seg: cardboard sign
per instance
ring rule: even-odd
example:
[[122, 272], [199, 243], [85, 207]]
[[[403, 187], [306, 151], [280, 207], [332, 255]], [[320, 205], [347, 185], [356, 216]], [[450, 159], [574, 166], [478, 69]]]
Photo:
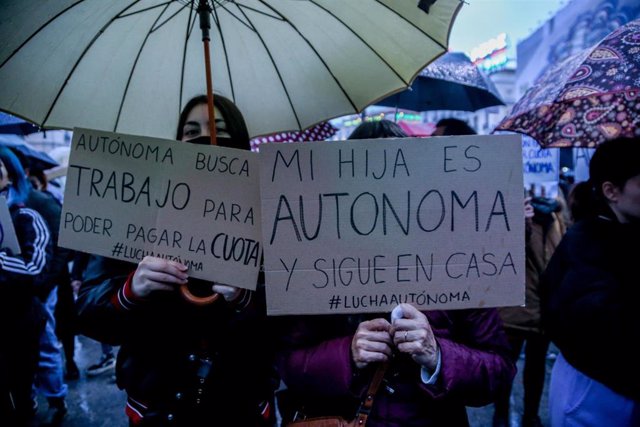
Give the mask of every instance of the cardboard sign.
[[595, 148], [578, 147], [574, 147], [572, 150], [574, 173], [575, 182], [578, 183], [578, 182], [587, 181], [589, 178], [589, 165], [592, 157], [595, 152]]
[[537, 141], [532, 138], [527, 136], [523, 136], [522, 142], [524, 186], [534, 195], [550, 198], [556, 198], [558, 195], [559, 173], [560, 158], [559, 155], [559, 149], [555, 148], [551, 149], [545, 149], [541, 148]]
[[446, 309], [519, 305], [524, 304], [525, 257], [521, 137], [516, 135], [392, 139], [298, 144], [267, 144], [261, 147], [260, 158], [263, 234], [269, 315], [375, 312], [391, 311], [398, 303], [411, 303], [423, 309]]
[[0, 250], [4, 250], [6, 249], [10, 250], [12, 254], [16, 255], [21, 253], [21, 249], [18, 242], [8, 206], [7, 201], [5, 197], [0, 197]]
[[249, 151], [184, 143], [168, 140], [83, 129], [74, 129], [60, 229], [59, 244], [64, 247], [137, 263], [148, 255], [179, 261], [188, 266], [190, 276], [249, 289], [255, 289], [262, 254], [257, 154]]

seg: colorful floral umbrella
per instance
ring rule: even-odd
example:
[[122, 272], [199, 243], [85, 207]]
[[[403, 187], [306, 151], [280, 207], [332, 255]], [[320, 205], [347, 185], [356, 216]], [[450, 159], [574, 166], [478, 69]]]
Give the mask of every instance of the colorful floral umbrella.
[[621, 136], [640, 136], [640, 19], [619, 28], [593, 47], [568, 58], [545, 73], [514, 107], [512, 113], [497, 126], [496, 130], [508, 130], [530, 135], [544, 147], [594, 147], [606, 140]]
[[338, 130], [328, 122], [323, 122], [301, 132], [293, 131], [277, 133], [261, 137], [250, 139], [251, 149], [256, 151], [261, 143], [281, 142], [285, 143], [288, 142], [323, 141], [333, 136]]

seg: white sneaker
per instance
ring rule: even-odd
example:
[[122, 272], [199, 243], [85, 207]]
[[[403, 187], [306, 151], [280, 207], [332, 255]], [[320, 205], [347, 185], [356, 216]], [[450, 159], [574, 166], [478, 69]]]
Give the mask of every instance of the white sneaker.
[[86, 371], [88, 376], [96, 376], [108, 371], [115, 369], [116, 358], [112, 355], [106, 355], [108, 356], [103, 355], [98, 363], [90, 366]]

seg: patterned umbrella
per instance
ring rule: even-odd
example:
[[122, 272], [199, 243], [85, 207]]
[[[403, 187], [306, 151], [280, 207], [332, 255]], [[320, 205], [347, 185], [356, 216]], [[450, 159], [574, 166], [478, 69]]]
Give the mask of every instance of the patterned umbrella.
[[499, 124], [496, 130], [508, 130], [530, 135], [544, 147], [594, 147], [606, 140], [621, 136], [640, 136], [640, 19], [619, 28], [593, 47], [568, 58], [547, 71], [514, 107], [512, 113]]
[[464, 53], [456, 52], [451, 52], [445, 54], [421, 71], [409, 89], [396, 93], [374, 104], [416, 111], [445, 110], [475, 111], [491, 106], [504, 105], [496, 88], [489, 78], [478, 69]]
[[260, 144], [274, 142], [289, 142], [322, 141], [327, 139], [334, 135], [338, 130], [328, 122], [322, 122], [301, 132], [293, 131], [277, 133], [251, 139], [250, 142], [252, 150], [257, 151]]

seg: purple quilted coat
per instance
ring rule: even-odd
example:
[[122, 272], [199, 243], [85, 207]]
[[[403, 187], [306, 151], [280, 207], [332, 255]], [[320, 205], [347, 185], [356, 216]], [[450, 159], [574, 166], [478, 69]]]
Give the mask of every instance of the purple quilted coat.
[[[497, 311], [493, 309], [440, 311], [425, 312], [440, 346], [442, 362], [440, 375], [435, 385], [427, 385], [421, 382], [419, 365], [406, 355], [399, 355], [393, 358], [382, 387], [376, 396], [367, 427], [383, 426], [388, 427], [468, 426], [465, 406], [481, 406], [491, 403], [502, 388], [511, 382], [515, 374], [515, 367], [508, 357], [508, 346]], [[314, 316], [289, 318], [285, 333], [286, 341], [279, 357], [279, 369], [295, 409], [302, 409], [307, 416], [340, 415], [349, 419], [353, 418], [361, 396], [365, 392], [376, 366], [359, 371], [353, 365], [350, 348], [353, 335], [360, 321], [388, 315], [370, 316]]]

